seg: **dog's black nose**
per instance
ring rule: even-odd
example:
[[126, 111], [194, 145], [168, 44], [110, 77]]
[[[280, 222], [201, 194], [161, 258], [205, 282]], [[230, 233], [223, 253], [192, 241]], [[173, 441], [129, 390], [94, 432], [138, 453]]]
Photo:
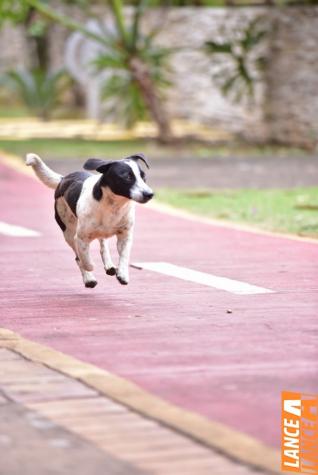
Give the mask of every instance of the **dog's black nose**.
[[143, 194], [144, 200], [145, 198], [148, 202], [152, 197], [153, 199], [154, 194], [153, 192], [144, 191]]

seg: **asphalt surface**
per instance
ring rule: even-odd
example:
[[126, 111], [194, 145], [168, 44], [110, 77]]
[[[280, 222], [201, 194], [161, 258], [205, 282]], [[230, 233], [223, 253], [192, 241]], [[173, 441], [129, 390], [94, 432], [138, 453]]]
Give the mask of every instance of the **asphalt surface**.
[[[154, 188], [201, 188], [224, 189], [253, 188], [263, 188], [267, 189], [318, 186], [318, 156], [303, 156], [254, 156], [244, 157], [238, 156], [203, 158], [177, 158], [153, 159], [149, 157], [151, 165], [151, 183]], [[84, 161], [75, 159], [64, 160], [47, 160], [48, 165], [61, 173], [65, 174], [82, 168]]]

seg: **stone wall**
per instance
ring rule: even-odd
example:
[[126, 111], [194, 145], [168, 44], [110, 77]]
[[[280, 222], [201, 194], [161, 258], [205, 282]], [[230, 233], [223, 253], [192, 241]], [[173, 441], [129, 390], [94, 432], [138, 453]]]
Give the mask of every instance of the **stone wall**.
[[161, 33], [158, 37], [158, 42], [164, 46], [173, 46], [181, 50], [173, 55], [171, 63], [171, 77], [173, 85], [168, 92], [168, 103], [171, 113], [181, 118], [212, 125], [224, 127], [228, 130], [242, 134], [252, 139], [263, 139], [265, 134], [262, 105], [264, 92], [264, 85], [261, 81], [256, 88], [256, 99], [252, 104], [247, 99], [241, 103], [236, 103], [223, 96], [213, 79], [214, 74], [218, 68], [220, 59], [214, 60], [203, 52], [202, 47], [206, 41], [215, 39], [224, 40], [240, 35], [246, 25], [254, 18], [264, 12], [259, 8], [230, 9], [226, 8], [189, 8], [172, 9], [160, 16], [155, 12], [149, 13], [144, 22], [153, 25], [159, 16], [162, 20], [162, 26]]
[[[218, 67], [216, 61], [207, 56], [202, 50], [204, 43], [209, 40], [217, 38], [225, 40], [240, 35], [246, 25], [254, 18], [263, 14], [266, 10], [259, 8], [248, 8], [238, 9], [222, 8], [166, 8], [149, 10], [143, 18], [142, 27], [145, 32], [155, 28], [159, 30], [156, 40], [159, 45], [169, 47], [173, 46], [177, 51], [171, 56], [169, 75], [171, 86], [165, 92], [168, 109], [171, 117], [223, 128], [228, 131], [238, 133], [251, 140], [265, 140], [267, 131], [263, 112], [264, 84], [261, 80], [256, 87], [256, 96], [253, 102], [246, 100], [240, 103], [236, 103], [223, 96], [219, 88], [213, 80], [213, 74]], [[91, 40], [79, 39], [80, 34], [74, 33], [67, 43], [66, 52], [69, 43], [79, 65], [78, 70], [78, 75], [84, 76], [91, 67], [92, 55], [87, 52], [97, 48]], [[88, 109], [90, 116], [98, 117], [100, 113], [96, 110], [98, 82], [95, 78], [90, 78], [86, 83]], [[56, 26], [54, 36], [59, 38], [54, 47], [53, 64], [60, 65], [60, 58], [63, 53], [63, 32], [61, 27]], [[111, 17], [106, 10], [100, 14], [106, 25], [111, 26]], [[67, 61], [74, 75], [74, 61]], [[78, 48], [74, 47], [72, 38], [77, 37]], [[132, 13], [131, 8], [126, 8], [127, 19]], [[88, 59], [85, 64], [85, 55]]]
[[25, 68], [29, 66], [25, 33], [24, 29], [19, 26], [13, 28], [7, 25], [5, 25], [0, 31], [0, 74], [9, 69], [14, 69], [18, 67]]
[[285, 9], [281, 12], [275, 12], [273, 16], [273, 32], [271, 36], [271, 43], [269, 53], [269, 63], [266, 76], [264, 80], [267, 86], [265, 108], [265, 118], [268, 128], [268, 136], [273, 140], [280, 142], [311, 147], [318, 145], [318, 7], [297, 8]]
[[[172, 55], [170, 78], [173, 84], [167, 91], [167, 104], [171, 116], [222, 128], [229, 131], [236, 132], [251, 140], [274, 140], [278, 142], [312, 146], [317, 143], [318, 127], [318, 7], [299, 7], [280, 9], [266, 9], [257, 7], [239, 8], [194, 8], [186, 7], [149, 11], [143, 20], [143, 29], [148, 30], [155, 25], [161, 28], [157, 40], [162, 45], [182, 48]], [[256, 97], [254, 103], [247, 100], [237, 104], [224, 97], [212, 79], [212, 75], [218, 65], [198, 49], [209, 39], [233, 39], [251, 19], [263, 14], [267, 15], [273, 28], [263, 47], [268, 60], [266, 73], [256, 86]], [[26, 55], [22, 31], [16, 28], [7, 28], [0, 33], [0, 41], [3, 46], [0, 52], [0, 70], [12, 65], [25, 66]], [[57, 25], [51, 29], [51, 63], [54, 70], [64, 64], [65, 43], [70, 34]], [[67, 10], [84, 21], [79, 11], [73, 10]], [[106, 10], [99, 14], [109, 20], [109, 15]], [[128, 8], [127, 17], [131, 13]]]

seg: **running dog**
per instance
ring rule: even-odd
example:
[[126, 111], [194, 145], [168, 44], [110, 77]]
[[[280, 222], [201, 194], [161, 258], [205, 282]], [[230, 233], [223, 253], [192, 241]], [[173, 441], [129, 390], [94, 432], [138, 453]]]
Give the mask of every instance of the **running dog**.
[[[38, 177], [46, 186], [55, 189], [55, 218], [64, 235], [66, 241], [75, 253], [77, 263], [81, 273], [85, 287], [93, 288], [98, 284], [93, 272], [93, 264], [88, 250], [91, 240], [98, 239], [100, 244], [100, 252], [106, 274], [115, 275], [122, 285], [127, 285], [129, 281], [129, 260], [133, 237], [133, 232], [135, 216], [135, 202], [145, 203], [151, 199], [154, 194], [152, 190], [145, 182], [145, 174], [140, 165], [141, 161], [149, 168], [148, 162], [143, 154], [137, 154], [118, 161], [108, 161], [92, 158], [88, 159], [84, 165], [84, 169], [100, 172], [100, 175], [82, 171], [74, 172], [64, 176], [57, 174], [46, 165], [37, 154], [29, 153], [26, 157], [26, 165], [31, 166]], [[115, 268], [110, 255], [107, 239], [116, 235], [119, 258], [118, 268]]]

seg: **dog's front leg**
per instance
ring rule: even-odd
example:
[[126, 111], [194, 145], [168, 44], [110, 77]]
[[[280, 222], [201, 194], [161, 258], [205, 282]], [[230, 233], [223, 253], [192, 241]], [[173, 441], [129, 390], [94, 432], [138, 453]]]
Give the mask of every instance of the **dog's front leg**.
[[101, 239], [99, 240], [100, 244], [100, 252], [104, 267], [107, 275], [115, 275], [116, 273], [116, 269], [112, 261], [108, 245], [108, 243], [107, 239]]
[[129, 261], [132, 243], [133, 233], [132, 226], [130, 229], [122, 231], [117, 234], [117, 247], [119, 255], [119, 263], [116, 275], [119, 282], [123, 285], [127, 285], [129, 281]]
[[93, 271], [94, 267], [89, 254], [89, 248], [90, 240], [85, 237], [84, 235], [77, 233], [75, 236], [75, 241], [77, 253], [78, 258], [79, 256], [81, 266], [83, 270], [88, 271], [88, 272]]

